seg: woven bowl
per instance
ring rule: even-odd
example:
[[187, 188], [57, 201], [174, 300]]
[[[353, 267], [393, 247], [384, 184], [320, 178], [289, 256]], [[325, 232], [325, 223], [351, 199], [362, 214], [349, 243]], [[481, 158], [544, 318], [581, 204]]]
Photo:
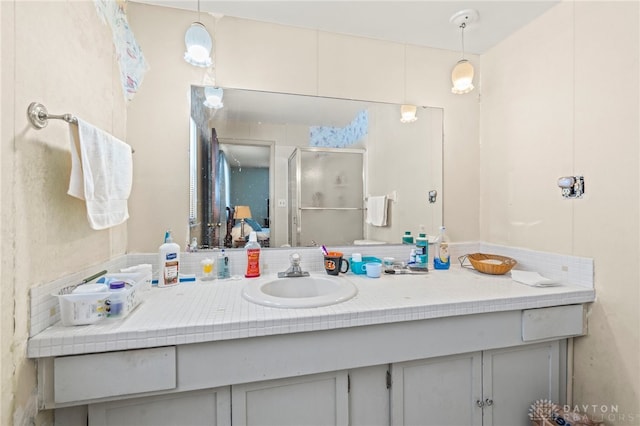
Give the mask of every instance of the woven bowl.
[[[483, 273], [495, 275], [503, 275], [510, 271], [517, 263], [517, 261], [511, 258], [504, 256], [480, 253], [474, 253], [460, 257], [468, 259], [474, 269]], [[461, 260], [461, 265], [464, 266], [464, 259]]]

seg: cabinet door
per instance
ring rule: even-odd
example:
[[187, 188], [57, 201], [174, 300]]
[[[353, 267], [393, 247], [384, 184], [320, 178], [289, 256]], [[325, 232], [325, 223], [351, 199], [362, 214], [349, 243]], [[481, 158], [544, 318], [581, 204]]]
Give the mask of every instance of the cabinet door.
[[404, 425], [414, 425], [418, 426], [434, 425], [441, 426], [482, 425], [482, 409], [475, 404], [481, 398], [482, 384], [481, 378], [482, 358], [480, 352], [450, 356], [392, 364], [391, 405], [391, 424], [395, 426]]
[[377, 366], [360, 368], [349, 371], [350, 386], [349, 397], [349, 426], [388, 426], [390, 417], [389, 414], [389, 391], [387, 387], [387, 375], [389, 371], [389, 365], [386, 364]]
[[244, 384], [232, 386], [232, 416], [234, 426], [258, 426], [303, 426], [310, 425], [327, 426], [331, 425], [342, 426], [348, 426], [348, 381], [346, 372], [334, 372], [328, 373]]
[[558, 403], [560, 383], [560, 356], [559, 341], [531, 345], [521, 346], [511, 348], [487, 351], [483, 355], [483, 392], [485, 404], [484, 415], [484, 424], [499, 426], [526, 426], [530, 424], [527, 416], [529, 407], [538, 399], [548, 399]]
[[211, 426], [218, 425], [229, 426], [231, 422], [231, 408], [230, 391], [228, 387], [200, 391], [185, 392], [131, 399], [88, 405], [89, 426]]

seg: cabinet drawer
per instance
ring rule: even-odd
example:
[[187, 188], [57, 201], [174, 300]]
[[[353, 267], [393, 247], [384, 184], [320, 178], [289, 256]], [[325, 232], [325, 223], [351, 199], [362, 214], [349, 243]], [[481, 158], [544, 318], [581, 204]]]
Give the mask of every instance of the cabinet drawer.
[[113, 352], [76, 356], [58, 357], [54, 359], [54, 399], [56, 403], [61, 403], [86, 400], [145, 392], [172, 389], [176, 387], [176, 354], [175, 347], [158, 348]]
[[569, 305], [565, 306], [561, 306], [524, 310], [522, 312], [522, 340], [526, 342], [546, 339], [567, 337], [580, 335], [584, 334], [584, 317], [582, 305]]

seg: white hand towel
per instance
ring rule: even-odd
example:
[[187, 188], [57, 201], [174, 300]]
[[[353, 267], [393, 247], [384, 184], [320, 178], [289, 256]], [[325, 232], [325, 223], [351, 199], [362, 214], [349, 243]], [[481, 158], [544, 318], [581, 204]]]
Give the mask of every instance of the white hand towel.
[[520, 283], [535, 287], [548, 287], [561, 285], [559, 281], [546, 278], [542, 276], [537, 272], [516, 270], [511, 270], [510, 272], [513, 280]]
[[127, 201], [131, 191], [132, 181], [132, 151], [130, 146], [111, 135], [79, 119], [76, 133], [75, 126], [70, 125], [71, 137], [71, 173], [68, 194], [75, 197], [86, 201], [88, 221], [92, 229], [99, 230], [111, 227], [125, 222], [129, 218]]
[[382, 227], [383, 226], [387, 226], [387, 196], [369, 196], [367, 200], [367, 208], [366, 223], [376, 226]]

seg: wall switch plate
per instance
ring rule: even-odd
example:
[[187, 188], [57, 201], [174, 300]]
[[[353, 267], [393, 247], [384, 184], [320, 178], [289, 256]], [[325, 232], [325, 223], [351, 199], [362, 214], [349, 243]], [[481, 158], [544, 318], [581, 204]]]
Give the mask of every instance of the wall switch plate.
[[283, 208], [287, 206], [286, 199], [278, 199], [277, 207], [278, 205], [278, 207], [282, 207]]

